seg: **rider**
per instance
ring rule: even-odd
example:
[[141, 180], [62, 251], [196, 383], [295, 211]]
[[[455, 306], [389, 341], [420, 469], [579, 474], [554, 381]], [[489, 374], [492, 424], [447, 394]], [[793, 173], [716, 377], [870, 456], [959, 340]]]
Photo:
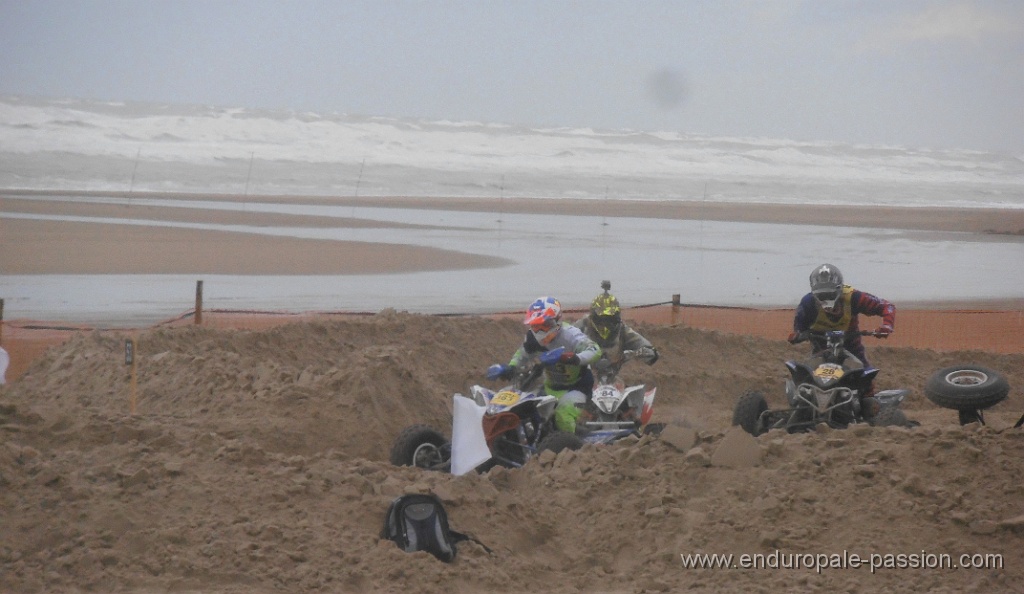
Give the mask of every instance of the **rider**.
[[609, 362], [615, 376], [625, 362], [624, 350], [636, 351], [638, 358], [651, 366], [660, 358], [657, 351], [647, 339], [635, 330], [622, 322], [620, 304], [616, 297], [610, 294], [611, 282], [602, 280], [601, 286], [604, 291], [593, 299], [589, 313], [574, 324], [582, 331], [602, 348], [602, 358]]
[[[859, 314], [882, 317], [882, 323], [874, 332], [875, 337], [886, 338], [894, 331], [895, 306], [888, 301], [845, 285], [840, 270], [831, 264], [823, 264], [814, 269], [810, 276], [810, 292], [803, 297], [796, 310], [792, 332], [789, 336], [789, 342], [796, 343], [809, 331], [820, 333], [831, 330], [845, 330], [844, 348], [863, 363], [865, 368], [870, 368], [859, 332]], [[813, 333], [810, 337], [813, 351], [817, 352], [825, 348], [825, 338]], [[862, 398], [868, 398], [874, 391], [872, 384]], [[865, 407], [865, 413], [868, 417], [875, 412], [872, 407]]]
[[552, 297], [539, 297], [527, 308], [524, 323], [529, 328], [523, 343], [513, 355], [508, 365], [495, 365], [487, 372], [490, 379], [511, 379], [516, 369], [537, 358], [544, 364], [544, 393], [558, 397], [558, 403], [553, 416], [557, 430], [576, 433], [576, 421], [580, 414], [577, 404], [584, 404], [592, 395], [594, 378], [589, 366], [601, 357], [601, 347], [581, 331], [567, 322], [563, 322], [560, 302]]

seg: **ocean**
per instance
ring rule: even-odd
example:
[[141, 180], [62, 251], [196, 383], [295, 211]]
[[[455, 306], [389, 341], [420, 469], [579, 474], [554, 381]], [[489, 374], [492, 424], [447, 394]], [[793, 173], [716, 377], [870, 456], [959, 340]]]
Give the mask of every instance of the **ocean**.
[[1024, 208], [1024, 155], [803, 142], [760, 138], [711, 138], [674, 131], [651, 132], [580, 129], [532, 129], [488, 123], [437, 121], [215, 107], [21, 99], [0, 96], [0, 188], [90, 190], [117, 192], [169, 191], [272, 195], [539, 197], [629, 200], [697, 200], [772, 203], [807, 203]]
[[[1024, 156], [975, 151], [856, 145], [759, 138], [714, 138], [673, 131], [535, 129], [490, 123], [438, 121], [218, 107], [30, 99], [0, 96], [0, 190], [96, 191], [103, 195], [60, 199], [144, 202], [149, 191], [258, 196], [436, 196], [494, 198], [495, 213], [438, 213], [425, 210], [245, 203], [243, 207], [333, 216], [457, 226], [460, 231], [402, 230], [224, 229], [241, 232], [436, 246], [510, 258], [515, 265], [474, 271], [333, 277], [205, 277], [208, 306], [229, 308], [376, 311], [386, 308], [442, 313], [518, 310], [538, 294], [554, 294], [571, 305], [585, 305], [608, 277], [626, 305], [662, 302], [679, 293], [687, 303], [758, 307], [792, 305], [806, 289], [807, 273], [824, 260], [842, 267], [852, 284], [890, 299], [912, 301], [1019, 298], [1024, 292], [1024, 238], [815, 226], [775, 225], [571, 216], [497, 215], [503, 198], [709, 201], [714, 202], [1024, 209]], [[152, 320], [189, 309], [195, 278], [172, 275], [0, 276], [8, 317], [60, 318], [73, 321]], [[19, 217], [0, 205], [0, 218]], [[228, 202], [204, 207], [239, 208]]]

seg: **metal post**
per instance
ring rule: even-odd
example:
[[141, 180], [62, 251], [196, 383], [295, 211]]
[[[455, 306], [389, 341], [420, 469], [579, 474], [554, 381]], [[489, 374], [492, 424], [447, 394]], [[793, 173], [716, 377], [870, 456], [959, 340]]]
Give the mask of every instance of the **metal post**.
[[137, 406], [137, 365], [136, 342], [134, 336], [125, 340], [125, 363], [129, 366], [130, 382], [129, 386], [130, 398], [130, 414], [135, 415]]

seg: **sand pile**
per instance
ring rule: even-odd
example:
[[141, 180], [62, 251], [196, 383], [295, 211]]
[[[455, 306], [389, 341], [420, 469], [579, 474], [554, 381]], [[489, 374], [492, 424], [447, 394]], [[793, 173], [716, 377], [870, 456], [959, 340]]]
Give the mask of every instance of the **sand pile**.
[[[403, 427], [416, 422], [447, 429], [453, 392], [465, 392], [492, 362], [506, 361], [521, 338], [521, 325], [513, 320], [432, 317], [385, 312], [375, 316], [323, 322], [303, 322], [257, 331], [189, 327], [156, 329], [137, 335], [137, 412], [129, 415], [131, 385], [122, 336], [87, 332], [48, 352], [18, 382], [0, 388], [0, 588], [3, 592], [494, 592], [786, 591], [1009, 592], [1024, 582], [1020, 553], [1024, 544], [1024, 431], [1010, 427], [1024, 410], [1024, 356], [867, 346], [881, 372], [878, 388], [912, 388], [906, 410], [923, 425], [914, 429], [861, 427], [796, 435], [773, 433], [755, 439], [729, 428], [734, 401], [745, 389], [760, 388], [779, 406], [785, 360], [805, 353], [788, 343], [674, 327], [639, 325], [663, 355], [654, 367], [630, 364], [628, 378], [658, 385], [655, 420], [670, 424], [664, 435], [539, 458], [523, 469], [457, 477], [388, 465], [389, 444]], [[377, 538], [386, 506], [398, 493], [431, 490], [447, 503], [454, 528], [474, 534], [494, 552], [464, 542], [454, 563], [446, 565], [423, 553], [406, 554]], [[1002, 555], [1002, 569], [907, 569], [687, 569], [680, 554], [768, 554], [788, 566], [816, 555], [920, 555]], [[955, 412], [936, 408], [920, 392], [928, 375], [941, 367], [966, 361], [1003, 371], [1011, 385], [1010, 398], [987, 414], [988, 426], [958, 426]]]

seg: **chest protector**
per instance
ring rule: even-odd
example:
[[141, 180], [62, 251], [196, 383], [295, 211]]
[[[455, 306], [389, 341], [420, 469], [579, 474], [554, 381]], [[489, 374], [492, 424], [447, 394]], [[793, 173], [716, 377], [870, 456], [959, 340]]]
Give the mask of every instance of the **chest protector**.
[[810, 327], [810, 330], [821, 332], [832, 330], [847, 330], [852, 320], [852, 299], [853, 287], [844, 285], [841, 294], [842, 311], [840, 317], [836, 319], [832, 318], [825, 310], [819, 307], [816, 318]]

